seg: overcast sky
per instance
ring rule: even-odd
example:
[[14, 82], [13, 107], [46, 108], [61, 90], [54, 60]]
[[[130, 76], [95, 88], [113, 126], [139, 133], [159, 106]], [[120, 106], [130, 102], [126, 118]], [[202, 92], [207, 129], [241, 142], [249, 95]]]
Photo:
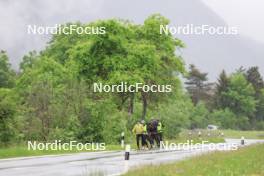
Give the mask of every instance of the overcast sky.
[[264, 43], [264, 0], [202, 0], [211, 8], [225, 20], [229, 25], [234, 26], [238, 26], [241, 33], [250, 37], [256, 40], [260, 41]]

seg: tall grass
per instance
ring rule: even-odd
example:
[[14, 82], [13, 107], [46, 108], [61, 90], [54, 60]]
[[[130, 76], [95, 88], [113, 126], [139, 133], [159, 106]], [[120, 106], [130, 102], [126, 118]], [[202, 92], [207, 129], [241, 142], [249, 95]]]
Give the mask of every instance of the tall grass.
[[176, 163], [156, 166], [146, 166], [140, 169], [130, 171], [123, 176], [134, 176], [138, 175], [145, 176], [260, 176], [264, 175], [264, 144], [260, 144], [258, 145], [252, 146], [240, 149], [236, 151], [224, 152], [216, 152], [209, 154], [207, 154]]

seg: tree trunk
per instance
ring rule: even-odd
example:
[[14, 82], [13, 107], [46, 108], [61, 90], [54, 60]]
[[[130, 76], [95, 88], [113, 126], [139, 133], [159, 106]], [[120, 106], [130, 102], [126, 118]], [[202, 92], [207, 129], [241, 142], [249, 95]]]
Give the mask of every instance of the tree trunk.
[[143, 92], [141, 92], [142, 102], [143, 107], [142, 114], [142, 120], [144, 120], [146, 115], [147, 109], [147, 93]]
[[135, 97], [134, 93], [131, 93], [129, 97], [129, 100], [128, 113], [130, 117], [133, 113], [134, 111], [134, 97]]

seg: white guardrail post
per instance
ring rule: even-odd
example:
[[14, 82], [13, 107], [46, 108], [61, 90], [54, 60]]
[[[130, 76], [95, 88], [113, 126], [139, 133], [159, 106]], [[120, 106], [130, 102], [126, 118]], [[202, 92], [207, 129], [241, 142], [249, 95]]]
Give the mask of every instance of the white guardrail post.
[[130, 156], [130, 149], [131, 149], [130, 145], [126, 145], [125, 152], [125, 160], [129, 160]]
[[245, 139], [243, 135], [241, 138], [241, 145], [245, 145]]
[[121, 134], [121, 147], [124, 148], [124, 140], [125, 136], [124, 138], [125, 134], [123, 131]]

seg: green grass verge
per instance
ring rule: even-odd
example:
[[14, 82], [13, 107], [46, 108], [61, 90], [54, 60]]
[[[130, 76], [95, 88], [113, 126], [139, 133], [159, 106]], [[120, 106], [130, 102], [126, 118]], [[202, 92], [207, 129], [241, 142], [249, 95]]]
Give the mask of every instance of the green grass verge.
[[[50, 150], [28, 150], [26, 145], [21, 145], [17, 146], [12, 146], [4, 148], [0, 148], [0, 159], [16, 157], [24, 157], [33, 156], [50, 155], [67, 154], [85, 152], [97, 152], [94, 150], [95, 151], [89, 150]], [[120, 145], [107, 145], [106, 147], [106, 151], [119, 150], [121, 150], [122, 149]]]
[[197, 157], [188, 159], [177, 163], [156, 166], [152, 165], [143, 167], [136, 170], [132, 170], [123, 176], [134, 176], [138, 175], [145, 176], [260, 176], [264, 175], [264, 144], [260, 144], [252, 146], [243, 148], [236, 151], [222, 152], [216, 152], [209, 154], [202, 155]]
[[222, 130], [224, 134], [225, 137], [234, 138], [241, 138], [243, 136], [247, 139], [264, 139], [264, 131], [244, 131], [228, 130]]

